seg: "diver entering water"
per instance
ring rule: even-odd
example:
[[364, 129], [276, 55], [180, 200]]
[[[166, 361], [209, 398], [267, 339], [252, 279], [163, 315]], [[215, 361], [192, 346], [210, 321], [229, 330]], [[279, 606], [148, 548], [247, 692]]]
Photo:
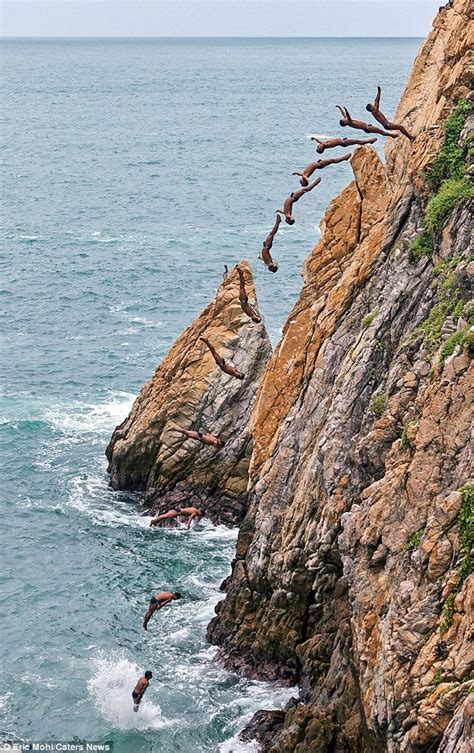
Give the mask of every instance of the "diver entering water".
[[377, 85], [377, 93], [374, 102], [366, 105], [366, 110], [370, 112], [377, 121], [382, 124], [383, 128], [387, 130], [398, 130], [410, 140], [414, 140], [414, 137], [407, 131], [403, 125], [390, 122], [384, 114], [379, 110], [381, 95], [381, 87]]
[[147, 625], [154, 612], [161, 609], [169, 604], [174, 600], [177, 600], [181, 598], [181, 594], [178, 592], [172, 592], [168, 591], [155, 594], [150, 601], [148, 609], [144, 617], [143, 628], [147, 631]]
[[296, 222], [292, 214], [292, 208], [295, 203], [306, 193], [310, 191], [321, 182], [321, 178], [317, 178], [314, 182], [303, 188], [291, 193], [291, 194], [285, 201], [282, 209], [277, 210], [277, 213], [281, 213], [285, 216], [285, 220], [287, 224], [292, 225]]
[[132, 697], [134, 706], [133, 707], [135, 712], [138, 712], [139, 706], [145, 692], [149, 685], [149, 682], [153, 676], [151, 671], [146, 671], [143, 677], [139, 679], [132, 693]]
[[203, 341], [209, 349], [213, 357], [215, 362], [223, 372], [236, 378], [240, 380], [244, 379], [245, 374], [234, 367], [231, 363], [227, 363], [225, 359], [221, 356], [218, 353], [211, 343], [204, 337], [198, 338]]
[[187, 517], [187, 527], [190, 528], [191, 524], [194, 519], [203, 517], [205, 515], [204, 511], [194, 507], [176, 507], [164, 513], [160, 514], [151, 520], [149, 526], [152, 527], [159, 525], [163, 521], [177, 518], [181, 516]]

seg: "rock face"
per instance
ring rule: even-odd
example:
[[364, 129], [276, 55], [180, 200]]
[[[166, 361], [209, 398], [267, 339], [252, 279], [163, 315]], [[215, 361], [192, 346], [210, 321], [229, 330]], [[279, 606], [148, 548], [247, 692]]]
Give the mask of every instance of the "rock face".
[[[125, 421], [116, 428], [106, 452], [108, 460], [111, 485], [116, 489], [145, 491], [145, 504], [154, 511], [185, 502], [202, 506], [212, 520], [233, 525], [242, 519], [247, 503], [248, 468], [252, 447], [248, 424], [258, 387], [271, 351], [270, 342], [263, 323], [255, 324], [242, 312], [239, 301], [239, 279], [235, 268], [218, 289], [216, 297], [178, 339], [151, 379], [142, 389]], [[172, 423], [191, 430], [203, 429], [222, 438], [226, 443], [222, 450], [204, 446], [172, 430]], [[198, 339], [205, 336], [226, 360], [231, 360], [246, 377], [241, 381], [221, 371], [204, 343]], [[256, 299], [251, 270], [247, 262], [241, 262], [250, 301]]]
[[227, 598], [218, 605], [207, 634], [229, 666], [254, 676], [300, 683], [302, 697], [289, 705], [283, 721], [267, 715], [255, 718], [263, 749], [272, 753], [349, 753], [464, 751], [469, 739], [469, 715], [474, 655], [471, 649], [473, 579], [469, 572], [473, 496], [471, 451], [473, 410], [472, 334], [468, 332], [473, 310], [472, 202], [452, 203], [432, 235], [431, 255], [414, 255], [411, 244], [420, 234], [433, 189], [419, 174], [431, 164], [442, 147], [444, 120], [468, 93], [470, 2], [455, 0], [439, 11], [433, 31], [422, 46], [395, 120], [403, 120], [417, 140], [399, 139], [388, 146], [386, 168], [370, 148], [357, 149], [351, 161], [355, 180], [330, 204], [322, 228], [324, 234], [304, 266], [304, 286], [267, 368], [251, 419], [254, 450], [250, 466], [249, 510], [241, 526], [231, 578], [226, 583]]

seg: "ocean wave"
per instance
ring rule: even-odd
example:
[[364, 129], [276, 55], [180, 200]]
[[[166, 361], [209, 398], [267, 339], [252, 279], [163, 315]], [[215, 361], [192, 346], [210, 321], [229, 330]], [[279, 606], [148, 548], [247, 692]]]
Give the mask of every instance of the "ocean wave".
[[96, 468], [84, 473], [79, 474], [70, 479], [68, 485], [69, 489], [67, 501], [67, 505], [87, 515], [94, 525], [100, 525], [112, 528], [127, 527], [147, 529], [151, 518], [140, 515], [136, 504], [131, 504], [134, 499], [134, 494], [127, 494], [125, 499], [111, 489], [108, 485], [108, 480], [104, 470], [104, 465], [101, 458], [96, 461]]
[[103, 403], [89, 404], [79, 402], [46, 410], [44, 417], [54, 428], [66, 433], [76, 433], [103, 432], [111, 430], [127, 416], [132, 406], [135, 396], [129, 393], [115, 393], [111, 400]]
[[245, 695], [239, 695], [226, 704], [229, 708], [238, 707], [240, 715], [239, 731], [219, 746], [219, 753], [254, 753], [260, 749], [255, 741], [245, 742], [239, 739], [239, 735], [257, 711], [263, 708], [268, 709], [282, 709], [294, 695], [298, 695], [297, 687], [289, 688], [284, 688], [264, 682], [256, 681], [245, 684]]
[[158, 328], [163, 326], [163, 321], [150, 319], [142, 316], [139, 316], [134, 313], [127, 311], [128, 307], [139, 306], [139, 302], [131, 301], [130, 302], [117, 304], [109, 306], [109, 311], [117, 316], [121, 320], [128, 322], [131, 324], [140, 324], [146, 327], [154, 327]]
[[244, 742], [239, 739], [239, 733], [219, 745], [219, 753], [258, 753], [259, 749], [259, 745], [256, 741], [248, 742]]

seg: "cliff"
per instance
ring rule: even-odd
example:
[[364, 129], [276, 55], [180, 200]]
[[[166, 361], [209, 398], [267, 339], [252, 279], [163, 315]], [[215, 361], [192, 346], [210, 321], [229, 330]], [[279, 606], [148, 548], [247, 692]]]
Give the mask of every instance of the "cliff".
[[396, 116], [416, 137], [413, 143], [401, 137], [387, 146], [385, 166], [370, 148], [357, 149], [351, 160], [355, 180], [329, 205], [322, 227], [322, 238], [305, 263], [303, 288], [265, 372], [251, 420], [254, 449], [250, 465], [249, 510], [241, 526], [231, 578], [207, 633], [229, 666], [252, 675], [300, 684], [301, 696], [282, 713], [260, 713], [252, 728], [266, 750], [276, 753], [355, 753], [381, 751], [468, 751], [469, 714], [472, 709], [472, 580], [470, 558], [473, 528], [473, 497], [471, 448], [473, 408], [473, 324], [472, 199], [472, 118], [468, 103], [472, 22], [469, 0], [456, 0], [441, 9], [419, 54]]
[[[184, 502], [202, 506], [213, 521], [235, 524], [241, 520], [246, 509], [247, 497], [248, 467], [252, 448], [249, 420], [258, 387], [271, 351], [270, 342], [263, 323], [255, 324], [242, 312], [239, 301], [239, 278], [234, 268], [220, 286], [215, 297], [197, 319], [182, 333], [149, 382], [144, 385], [127, 418], [114, 432], [106, 452], [109, 463], [110, 482], [114, 489], [144, 491], [144, 504], [154, 512]], [[191, 430], [203, 429], [225, 440], [225, 448], [206, 447], [173, 431], [172, 423]], [[221, 372], [204, 342], [198, 339], [205, 336], [226, 360], [230, 360], [246, 375], [242, 381]], [[256, 300], [251, 268], [246, 261], [239, 264], [243, 271], [250, 300]]]

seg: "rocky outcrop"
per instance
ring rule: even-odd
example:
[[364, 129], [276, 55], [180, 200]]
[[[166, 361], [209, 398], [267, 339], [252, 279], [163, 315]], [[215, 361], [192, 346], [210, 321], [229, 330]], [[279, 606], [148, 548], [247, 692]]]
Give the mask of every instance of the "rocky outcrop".
[[474, 659], [470, 646], [472, 618], [472, 579], [469, 575], [469, 550], [472, 534], [472, 460], [473, 380], [471, 319], [473, 310], [472, 205], [465, 197], [444, 207], [430, 235], [428, 253], [415, 254], [413, 242], [422, 233], [433, 186], [420, 174], [432, 163], [442, 146], [444, 120], [467, 94], [470, 5], [463, 0], [456, 0], [442, 9], [418, 57], [396, 118], [404, 121], [417, 140], [398, 139], [387, 147], [386, 167], [370, 148], [357, 149], [351, 160], [355, 180], [329, 206], [322, 228], [323, 236], [304, 266], [304, 286], [267, 368], [251, 419], [254, 449], [250, 467], [249, 510], [241, 526], [231, 579], [208, 632], [228, 666], [255, 676], [300, 684], [301, 695], [274, 724], [273, 736], [268, 734], [273, 718], [264, 714], [253, 723], [263, 725], [262, 748], [273, 753], [331, 753], [460, 751], [469, 734], [467, 717]]
[[[239, 279], [235, 268], [219, 287], [215, 298], [178, 339], [151, 379], [142, 389], [125, 421], [116, 428], [106, 452], [109, 463], [110, 482], [113, 488], [143, 491], [145, 504], [154, 511], [185, 502], [203, 507], [212, 520], [233, 525], [241, 520], [246, 508], [247, 498], [248, 468], [252, 447], [249, 420], [258, 387], [271, 351], [270, 342], [263, 323], [255, 324], [242, 312], [239, 301]], [[172, 423], [191, 430], [203, 429], [225, 440], [225, 447], [219, 450], [204, 446], [173, 431]], [[223, 373], [216, 364], [205, 344], [198, 339], [205, 336], [226, 360], [232, 360], [245, 377], [242, 381]], [[251, 269], [246, 261], [239, 264], [243, 271], [250, 300], [256, 300]]]
[[439, 151], [443, 137], [442, 122], [454, 104], [472, 88], [472, 51], [474, 44], [473, 8], [471, 0], [454, 0], [442, 7], [433, 22], [433, 29], [426, 39], [415, 61], [408, 82], [393, 121], [408, 123], [410, 131], [416, 135], [415, 143], [399, 139], [386, 144], [386, 156], [387, 168], [392, 178], [394, 197], [391, 208], [393, 214], [388, 224], [396, 227], [396, 216], [417, 196], [427, 197], [427, 187], [423, 177], [424, 169], [432, 163]]

